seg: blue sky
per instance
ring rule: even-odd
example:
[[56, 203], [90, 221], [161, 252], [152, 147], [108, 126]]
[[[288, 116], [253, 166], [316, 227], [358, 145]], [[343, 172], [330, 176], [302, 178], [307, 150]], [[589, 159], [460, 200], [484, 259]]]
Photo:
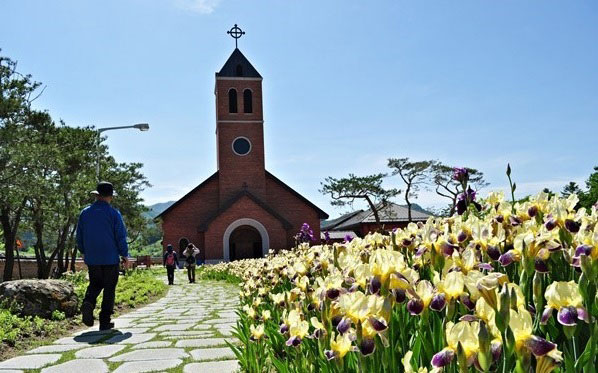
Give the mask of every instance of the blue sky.
[[[216, 170], [214, 94], [214, 72], [219, 70], [235, 46], [225, 32], [236, 22], [247, 32], [238, 45], [264, 78], [266, 166], [270, 171], [334, 216], [341, 212], [317, 191], [324, 177], [385, 171], [387, 157], [440, 160], [449, 164], [475, 167], [485, 172], [492, 191], [506, 187], [504, 169], [510, 161], [520, 197], [547, 187], [559, 191], [568, 180], [583, 183], [598, 161], [598, 1], [421, 1], [141, 0], [65, 1], [0, 0], [0, 46], [3, 54], [19, 61], [20, 71], [30, 73], [48, 87], [36, 105], [69, 124], [106, 126], [150, 122], [150, 132], [122, 131], [107, 133], [111, 152], [122, 161], [140, 161], [153, 187], [143, 194], [148, 203], [177, 199]], [[424, 206], [440, 206], [444, 201], [430, 192], [423, 192], [417, 202]], [[397, 178], [390, 178], [386, 185], [399, 185]]]

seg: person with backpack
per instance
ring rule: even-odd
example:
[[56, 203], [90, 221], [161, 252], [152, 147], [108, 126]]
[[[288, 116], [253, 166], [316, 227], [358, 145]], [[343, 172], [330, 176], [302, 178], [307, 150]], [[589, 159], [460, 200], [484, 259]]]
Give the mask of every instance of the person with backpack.
[[163, 257], [163, 264], [167, 271], [168, 284], [173, 286], [174, 282], [174, 272], [178, 265], [178, 258], [176, 253], [173, 249], [173, 246], [170, 244], [168, 244], [166, 252]]
[[189, 243], [183, 253], [185, 257], [185, 265], [186, 265], [189, 283], [195, 283], [196, 256], [200, 252], [198, 248], [193, 244]]

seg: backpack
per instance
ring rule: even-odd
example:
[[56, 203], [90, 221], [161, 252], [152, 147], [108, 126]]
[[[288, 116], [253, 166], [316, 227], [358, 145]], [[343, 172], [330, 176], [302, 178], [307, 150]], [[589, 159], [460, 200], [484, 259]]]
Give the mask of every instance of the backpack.
[[169, 266], [174, 266], [175, 264], [175, 256], [173, 252], [171, 253], [167, 253], [166, 260], [166, 265]]

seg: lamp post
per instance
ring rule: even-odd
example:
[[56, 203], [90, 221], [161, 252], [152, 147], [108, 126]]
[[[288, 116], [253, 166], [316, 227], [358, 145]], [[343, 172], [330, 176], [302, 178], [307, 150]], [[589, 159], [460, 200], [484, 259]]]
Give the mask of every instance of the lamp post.
[[138, 123], [138, 124], [127, 126], [106, 127], [97, 129], [97, 143], [96, 150], [97, 154], [96, 173], [96, 178], [99, 183], [100, 179], [100, 141], [101, 133], [106, 131], [113, 130], [126, 129], [133, 128], [137, 129], [141, 131], [149, 131], [149, 123]]

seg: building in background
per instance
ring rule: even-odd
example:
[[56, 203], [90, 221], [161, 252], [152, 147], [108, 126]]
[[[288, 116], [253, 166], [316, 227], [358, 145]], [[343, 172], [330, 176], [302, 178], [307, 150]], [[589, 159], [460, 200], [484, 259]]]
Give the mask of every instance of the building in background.
[[[378, 230], [375, 217], [371, 209], [365, 210], [358, 210], [344, 214], [337, 218], [323, 221], [320, 226], [321, 230], [321, 239], [325, 240], [325, 232], [328, 232], [329, 239], [333, 242], [342, 242], [348, 237], [363, 237], [369, 233]], [[408, 217], [408, 210], [406, 206], [396, 204], [389, 201], [384, 207], [379, 210], [379, 217], [384, 230], [389, 231], [398, 228], [403, 228], [407, 226], [409, 222]], [[412, 223], [424, 222], [432, 215], [420, 208], [412, 205]]]
[[264, 128], [262, 101], [262, 77], [237, 47], [216, 76], [215, 92], [216, 100], [216, 111], [217, 171], [195, 188], [156, 217], [161, 221], [163, 232], [163, 245], [173, 244], [174, 248], [182, 246], [187, 242], [193, 242], [200, 250], [201, 259], [209, 263], [247, 258], [261, 257], [271, 249], [283, 249], [294, 245], [294, 236], [300, 229], [303, 223], [307, 223], [312, 227], [315, 237], [320, 238], [320, 221], [329, 217], [326, 213], [265, 169]]

